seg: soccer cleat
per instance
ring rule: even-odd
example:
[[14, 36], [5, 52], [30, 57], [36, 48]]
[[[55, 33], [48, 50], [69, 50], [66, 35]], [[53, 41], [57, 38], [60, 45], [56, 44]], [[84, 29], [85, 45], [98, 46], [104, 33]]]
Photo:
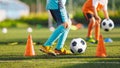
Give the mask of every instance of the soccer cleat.
[[88, 37], [86, 39], [87, 42], [94, 43], [97, 41], [93, 39], [94, 38]]
[[40, 48], [40, 52], [41, 51], [48, 54], [49, 55], [51, 55], [56, 56], [55, 52], [51, 50], [50, 46], [42, 46], [41, 44]]
[[68, 50], [66, 50], [63, 48], [60, 50], [55, 49], [54, 52], [58, 55], [65, 55], [72, 54], [72, 52]]
[[94, 44], [98, 44], [98, 40], [96, 40]]

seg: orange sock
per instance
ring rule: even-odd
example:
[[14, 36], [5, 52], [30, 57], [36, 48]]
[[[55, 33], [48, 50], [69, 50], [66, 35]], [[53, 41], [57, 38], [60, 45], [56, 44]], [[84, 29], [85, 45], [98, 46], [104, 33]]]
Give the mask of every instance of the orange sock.
[[88, 32], [87, 37], [91, 37], [92, 36], [93, 28], [95, 24], [96, 23], [90, 22], [89, 23], [88, 28]]
[[98, 40], [99, 40], [100, 30], [100, 24], [96, 24], [95, 27], [95, 39]]

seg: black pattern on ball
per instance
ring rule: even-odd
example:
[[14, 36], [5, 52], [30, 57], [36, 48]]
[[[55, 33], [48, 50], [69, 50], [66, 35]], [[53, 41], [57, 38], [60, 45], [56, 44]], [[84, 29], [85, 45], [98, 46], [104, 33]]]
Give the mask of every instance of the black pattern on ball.
[[104, 29], [104, 31], [109, 31], [109, 29]]
[[109, 27], [112, 27], [112, 24], [110, 22]]
[[78, 53], [81, 53], [83, 51], [80, 47], [80, 49], [78, 49]]
[[103, 26], [107, 25], [105, 24], [107, 23], [103, 22]]
[[82, 39], [81, 41], [82, 45], [85, 45], [85, 43]]
[[69, 50], [73, 53], [75, 52], [71, 49]]
[[72, 44], [72, 46], [76, 46], [77, 42], [74, 41]]

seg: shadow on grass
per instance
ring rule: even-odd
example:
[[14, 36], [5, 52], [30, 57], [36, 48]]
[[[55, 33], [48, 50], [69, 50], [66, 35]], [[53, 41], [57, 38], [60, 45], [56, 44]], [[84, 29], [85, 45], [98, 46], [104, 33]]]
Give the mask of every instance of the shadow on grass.
[[[0, 60], [24, 60], [37, 59], [75, 59], [73, 58], [77, 59], [81, 58], [88, 59], [94, 58], [98, 58], [100, 57], [92, 56], [88, 56], [74, 55], [63, 55], [53, 56], [45, 54], [42, 55], [30, 56], [16, 55], [2, 55], [0, 56]], [[107, 57], [105, 58], [120, 58], [120, 57], [116, 56], [109, 56]], [[119, 60], [120, 62], [120, 59]]]
[[[13, 62], [11, 61], [15, 62], [19, 61], [17, 62], [21, 61], [24, 62], [24, 61], [29, 63], [30, 62], [25, 60], [31, 60], [36, 59], [34, 60], [47, 59], [45, 60], [54, 59], [64, 59], [64, 60], [65, 61], [61, 61], [61, 62], [59, 60], [58, 63], [60, 62], [62, 64], [61, 65], [61, 66], [57, 68], [119, 68], [120, 66], [120, 58], [119, 60], [120, 56], [119, 58], [117, 57], [116, 56], [117, 59], [114, 58], [116, 57], [111, 57], [113, 56], [104, 58], [98, 58], [94, 56], [87, 56], [73, 55], [66, 55], [52, 56], [44, 54], [40, 55], [38, 55], [31, 57], [26, 57], [22, 55], [1, 55], [0, 58], [0, 62]], [[85, 60], [84, 61], [80, 59], [89, 59], [91, 59], [87, 61]], [[73, 60], [67, 61], [65, 59], [73, 59]], [[79, 60], [76, 61], [75, 60], [74, 62], [74, 58]]]
[[65, 59], [68, 58], [66, 59], [71, 58], [95, 58], [91, 56], [87, 57], [83, 57], [72, 55], [65, 55], [53, 56], [45, 54], [42, 55], [30, 56], [14, 55], [2, 55], [0, 56], [0, 60], [22, 60], [35, 59]]
[[[0, 44], [11, 45], [9, 44], [14, 45], [18, 45], [22, 44], [23, 45], [24, 44], [25, 46], [26, 42], [24, 41], [9, 41], [7, 42], [0, 42]], [[35, 41], [33, 42], [37, 44], [35, 45], [40, 45], [44, 43], [37, 41]]]
[[94, 62], [80, 63], [71, 63], [67, 65], [62, 66], [61, 68], [119, 68], [120, 66], [120, 62], [116, 62], [115, 64], [115, 62], [103, 61], [105, 62], [95, 61]]

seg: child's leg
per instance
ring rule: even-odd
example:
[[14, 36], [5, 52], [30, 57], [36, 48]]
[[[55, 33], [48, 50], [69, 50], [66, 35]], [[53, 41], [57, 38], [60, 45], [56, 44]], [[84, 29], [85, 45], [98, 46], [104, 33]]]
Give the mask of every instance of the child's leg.
[[62, 32], [63, 34], [66, 30], [63, 25], [62, 25], [58, 26], [58, 27], [51, 35], [45, 43], [44, 46], [51, 46], [54, 42], [56, 40], [62, 35]]
[[65, 41], [68, 35], [70, 29], [69, 28], [65, 30], [65, 33], [64, 31], [60, 37], [59, 37], [57, 46], [56, 47], [57, 50], [61, 50], [59, 49], [63, 48]]
[[94, 29], [95, 23], [95, 19], [92, 17], [90, 20], [88, 27], [88, 32], [87, 37], [92, 37], [93, 27]]
[[89, 24], [88, 25], [88, 31], [87, 36], [88, 38], [92, 37], [93, 27], [94, 29], [95, 23], [94, 15], [90, 13], [84, 13], [84, 15]]
[[98, 23], [96, 23], [95, 28], [95, 38], [98, 42], [99, 39], [100, 31], [100, 24]]
[[[61, 24], [63, 23], [60, 12], [60, 10], [56, 9], [54, 10], [50, 10], [50, 12], [53, 18], [57, 23], [58, 27], [56, 29], [51, 35], [45, 43], [44, 46], [50, 46], [58, 39], [62, 32], [64, 32], [64, 28], [65, 30], [64, 26], [60, 25]], [[58, 26], [58, 24], [59, 24], [59, 25]]]

